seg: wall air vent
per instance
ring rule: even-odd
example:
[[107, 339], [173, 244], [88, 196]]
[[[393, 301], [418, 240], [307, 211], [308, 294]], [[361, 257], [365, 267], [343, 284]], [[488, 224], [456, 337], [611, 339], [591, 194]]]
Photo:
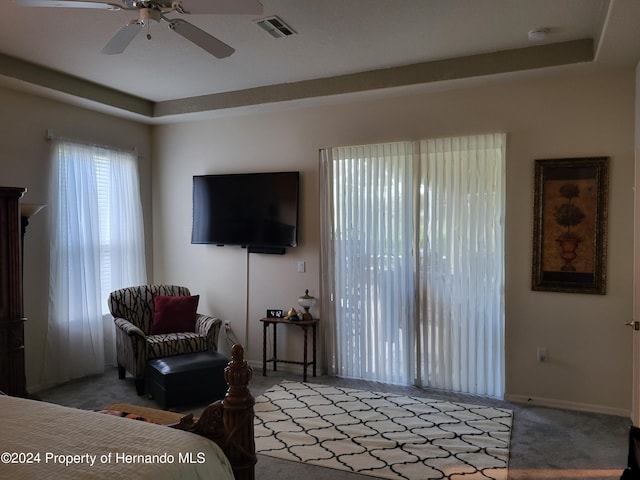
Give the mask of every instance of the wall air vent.
[[268, 33], [275, 38], [279, 38], [291, 36], [297, 33], [283, 21], [283, 20], [276, 16], [272, 16], [264, 19], [256, 20], [257, 24]]

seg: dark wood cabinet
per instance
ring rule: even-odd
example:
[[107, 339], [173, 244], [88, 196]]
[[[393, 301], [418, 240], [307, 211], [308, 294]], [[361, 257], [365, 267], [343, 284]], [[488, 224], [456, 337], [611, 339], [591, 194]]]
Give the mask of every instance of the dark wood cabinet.
[[26, 386], [24, 342], [23, 293], [22, 284], [21, 248], [21, 234], [19, 204], [19, 200], [25, 192], [25, 188], [11, 187], [0, 187], [0, 391], [13, 396], [26, 396]]

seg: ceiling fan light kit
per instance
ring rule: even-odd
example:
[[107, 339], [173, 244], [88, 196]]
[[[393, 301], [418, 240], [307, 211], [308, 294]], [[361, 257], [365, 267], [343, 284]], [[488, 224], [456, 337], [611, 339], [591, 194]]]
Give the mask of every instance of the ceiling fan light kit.
[[125, 10], [138, 11], [138, 18], [123, 26], [105, 46], [102, 50], [103, 54], [121, 54], [133, 40], [141, 29], [152, 22], [158, 23], [162, 20], [166, 21], [170, 29], [217, 58], [225, 58], [232, 54], [235, 50], [227, 44], [192, 24], [182, 19], [168, 18], [164, 15], [173, 13], [182, 15], [199, 14], [257, 14], [262, 13], [262, 4], [257, 0], [121, 0], [120, 3], [73, 0], [13, 0], [16, 4], [26, 7], [41, 7], [103, 9], [112, 11]]
[[139, 21], [146, 25], [149, 21], [153, 21], [159, 23], [162, 18], [162, 12], [156, 9], [146, 8], [141, 8], [139, 11]]

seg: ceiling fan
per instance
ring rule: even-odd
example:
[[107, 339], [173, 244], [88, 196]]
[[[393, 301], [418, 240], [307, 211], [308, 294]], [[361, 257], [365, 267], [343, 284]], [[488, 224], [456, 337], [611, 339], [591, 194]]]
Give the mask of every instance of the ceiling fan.
[[54, 7], [99, 9], [115, 11], [122, 10], [138, 11], [138, 18], [131, 21], [120, 29], [101, 51], [105, 54], [121, 54], [141, 30], [153, 22], [166, 21], [170, 29], [198, 46], [217, 58], [227, 57], [235, 51], [232, 47], [201, 29], [190, 23], [180, 18], [167, 18], [167, 14], [262, 14], [262, 4], [257, 0], [122, 0], [110, 2], [101, 2], [85, 0], [13, 0], [16, 4], [27, 7]]

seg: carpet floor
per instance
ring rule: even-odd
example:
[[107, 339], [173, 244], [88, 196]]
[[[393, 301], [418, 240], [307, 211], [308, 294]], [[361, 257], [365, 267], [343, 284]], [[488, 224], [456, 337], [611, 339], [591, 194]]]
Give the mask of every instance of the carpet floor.
[[[461, 395], [415, 387], [406, 387], [324, 376], [312, 378], [313, 383], [378, 392], [445, 400], [511, 409], [513, 413], [508, 476], [508, 480], [618, 480], [626, 463], [630, 419], [616, 416], [524, 405], [467, 395]], [[115, 366], [101, 375], [90, 377], [36, 393], [42, 400], [78, 408], [93, 409], [103, 408], [111, 403], [120, 402], [159, 408], [154, 399], [136, 395], [133, 378], [119, 380]], [[260, 455], [256, 469], [256, 479], [301, 480], [372, 480], [368, 476]], [[261, 369], [255, 368], [250, 387], [256, 397], [283, 380], [300, 381], [302, 375], [283, 372], [269, 372], [265, 378], [259, 373]], [[182, 413], [200, 412], [204, 405], [184, 405], [176, 409]]]
[[481, 480], [485, 479], [502, 480], [507, 479], [508, 450], [513, 412], [508, 409], [380, 392], [373, 392], [335, 386], [285, 381], [271, 388], [256, 399], [255, 409], [256, 419], [255, 429], [256, 451], [264, 455], [393, 480], [425, 480], [450, 479]]

